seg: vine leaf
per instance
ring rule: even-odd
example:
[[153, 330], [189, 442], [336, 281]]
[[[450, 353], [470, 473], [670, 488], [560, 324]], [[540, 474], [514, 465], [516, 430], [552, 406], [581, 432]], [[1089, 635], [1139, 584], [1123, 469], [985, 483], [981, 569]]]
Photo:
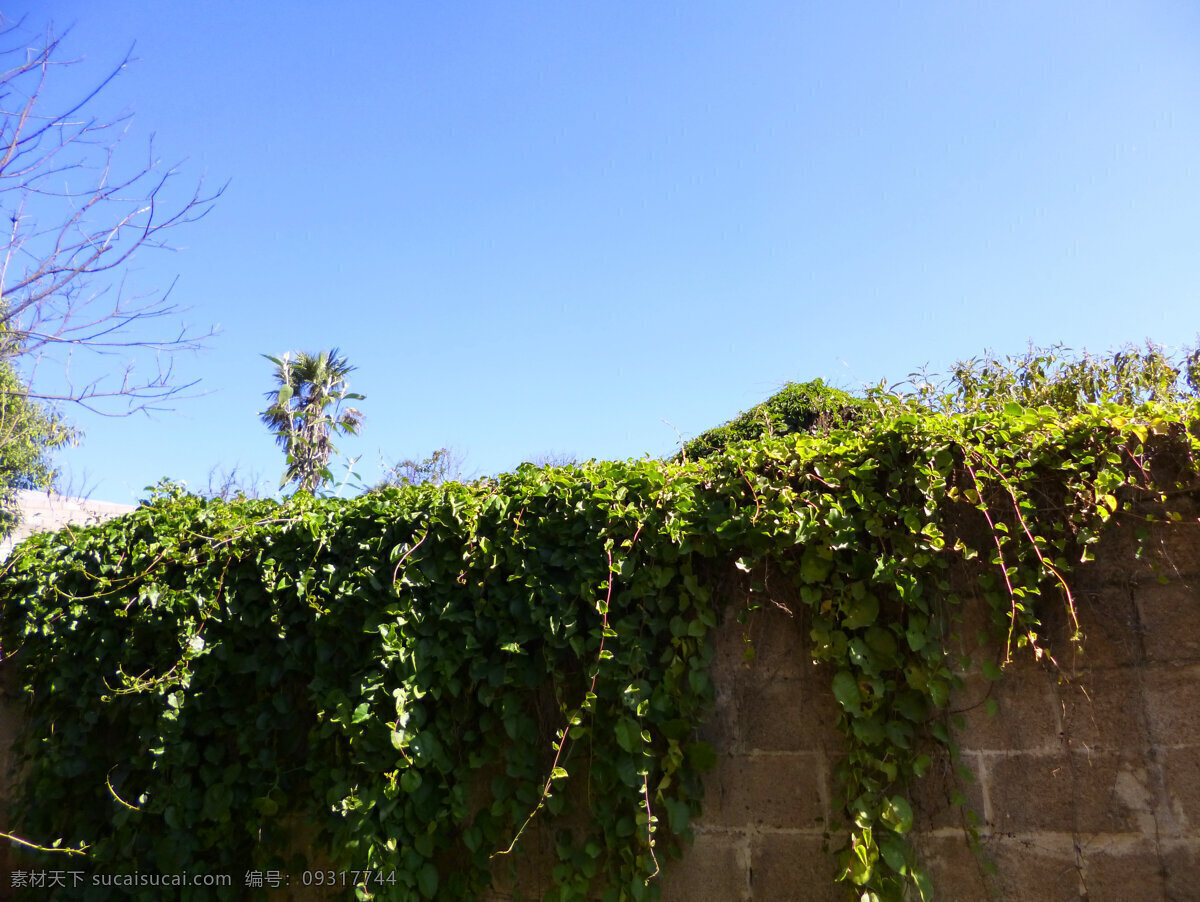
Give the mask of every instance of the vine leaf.
[[845, 670], [841, 670], [834, 676], [832, 687], [835, 698], [848, 713], [857, 715], [861, 713], [861, 706], [862, 700], [861, 691], [857, 681], [853, 674]]
[[911, 829], [913, 821], [913, 812], [909, 802], [903, 797], [897, 795], [892, 797], [885, 802], [880, 814], [880, 819], [895, 832], [901, 834], [907, 833]]

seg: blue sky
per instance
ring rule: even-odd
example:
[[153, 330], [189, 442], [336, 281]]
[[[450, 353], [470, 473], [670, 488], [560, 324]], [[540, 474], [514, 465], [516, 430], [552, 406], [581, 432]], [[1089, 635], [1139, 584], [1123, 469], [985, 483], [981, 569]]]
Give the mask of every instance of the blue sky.
[[97, 111], [135, 114], [121, 153], [139, 163], [149, 134], [163, 162], [183, 161], [179, 185], [230, 183], [210, 216], [173, 236], [180, 251], [140, 254], [126, 283], [139, 291], [179, 280], [172, 297], [195, 328], [220, 327], [204, 352], [176, 360], [176, 372], [206, 392], [154, 417], [106, 418], [67, 409], [86, 437], [61, 458], [70, 482], [100, 500], [131, 502], [164, 475], [204, 488], [211, 469], [238, 467], [275, 489], [283, 457], [258, 419], [272, 375], [261, 354], [339, 346], [357, 366], [351, 388], [367, 395], [362, 437], [341, 443], [368, 481], [378, 476], [380, 460], [422, 456], [447, 444], [465, 456], [469, 474], [496, 473], [546, 453], [611, 459], [657, 455], [767, 397], [786, 382], [820, 378], [849, 389], [993, 350], [1016, 354], [1032, 341], [1100, 351], [1127, 342], [1192, 343], [1200, 326], [1200, 8], [1191, 2], [1059, 3], [545, 2], [175, 3], [56, 0], [8, 5], [30, 30], [71, 28], [64, 49], [82, 62], [55, 74], [63, 98], [101, 77], [135, 41], [138, 58], [98, 100]]

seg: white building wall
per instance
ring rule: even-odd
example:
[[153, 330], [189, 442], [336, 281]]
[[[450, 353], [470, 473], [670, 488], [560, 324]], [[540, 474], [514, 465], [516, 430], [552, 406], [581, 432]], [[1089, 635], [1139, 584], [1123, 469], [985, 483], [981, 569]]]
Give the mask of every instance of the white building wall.
[[70, 524], [88, 525], [98, 523], [134, 510], [134, 506], [62, 496], [41, 491], [21, 490], [17, 492], [21, 521], [12, 535], [0, 543], [0, 559], [6, 557], [17, 543], [37, 532], [56, 531]]

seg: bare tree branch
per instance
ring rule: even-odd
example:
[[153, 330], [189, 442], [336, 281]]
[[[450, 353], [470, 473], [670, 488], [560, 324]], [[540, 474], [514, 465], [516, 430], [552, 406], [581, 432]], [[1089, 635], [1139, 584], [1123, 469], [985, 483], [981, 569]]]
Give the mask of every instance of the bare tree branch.
[[[172, 326], [155, 334], [153, 328], [177, 322], [182, 311], [169, 301], [171, 289], [142, 296], [127, 290], [124, 272], [134, 255], [144, 248], [167, 248], [170, 231], [206, 216], [225, 187], [206, 194], [202, 182], [181, 199], [171, 199], [177, 167], [163, 168], [149, 141], [146, 160], [123, 174], [122, 140], [127, 136], [128, 115], [100, 120], [86, 112], [132, 60], [129, 54], [78, 100], [47, 110], [47, 87], [57, 70], [78, 61], [61, 59], [61, 37], [48, 30], [32, 45], [22, 40], [22, 21], [0, 29], [0, 360], [23, 360], [29, 373], [29, 398], [76, 403], [101, 414], [118, 415], [160, 409], [196, 383], [179, 384], [172, 378], [171, 357], [175, 352], [199, 349], [213, 333]], [[69, 376], [71, 353], [128, 355], [143, 351], [156, 352], [154, 373], [136, 373], [131, 359], [120, 372], [75, 383]], [[44, 359], [63, 371], [65, 387], [41, 390], [32, 375]]]

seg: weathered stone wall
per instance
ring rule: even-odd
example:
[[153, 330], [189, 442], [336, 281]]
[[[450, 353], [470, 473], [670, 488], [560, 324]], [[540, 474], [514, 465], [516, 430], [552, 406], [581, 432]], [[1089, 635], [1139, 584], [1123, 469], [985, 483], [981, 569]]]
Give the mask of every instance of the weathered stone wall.
[[[962, 751], [957, 764], [942, 753], [931, 773], [911, 790], [916, 816], [914, 841], [930, 873], [938, 900], [1076, 900], [1124, 902], [1200, 899], [1200, 525], [1193, 514], [1178, 525], [1153, 527], [1143, 560], [1136, 560], [1132, 523], [1111, 531], [1097, 548], [1097, 561], [1080, 567], [1071, 582], [1085, 641], [1082, 655], [1071, 654], [1065, 605], [1046, 616], [1047, 644], [1059, 668], [1023, 649], [994, 684], [978, 674], [978, 663], [986, 653], [1001, 661], [1004, 651], [996, 642], [979, 649], [982, 604], [966, 601], [957, 644], [977, 661], [949, 708], [963, 718], [954, 735]], [[835, 789], [832, 773], [842, 749], [830, 687], [832, 673], [809, 662], [805, 624], [769, 606], [742, 628], [732, 623], [720, 635], [715, 675], [719, 701], [706, 736], [721, 752], [720, 765], [709, 775], [703, 817], [695, 826], [695, 845], [664, 875], [664, 901], [793, 902], [846, 899], [845, 889], [832, 886], [834, 856], [824, 850]], [[980, 855], [967, 842], [963, 810], [950, 802], [960, 792], [979, 819]], [[752, 662], [742, 654], [747, 636], [756, 651]], [[955, 774], [959, 763], [974, 775], [969, 782]], [[996, 715], [987, 714], [989, 697], [996, 702]]]
[[[998, 683], [987, 682], [977, 671], [985, 653], [999, 661], [1004, 651], [995, 643], [979, 651], [982, 604], [967, 599], [956, 643], [977, 661], [949, 708], [963, 718], [955, 734], [972, 781], [963, 781], [944, 753], [911, 793], [916, 811], [915, 842], [930, 872], [939, 900], [1135, 901], [1200, 899], [1200, 525], [1193, 510], [1180, 525], [1154, 527], [1143, 560], [1135, 560], [1132, 524], [1111, 531], [1097, 548], [1097, 561], [1080, 568], [1070, 581], [1086, 639], [1082, 657], [1070, 653], [1065, 608], [1050, 606], [1046, 642], [1061, 668], [1021, 650]], [[834, 857], [827, 849], [835, 791], [834, 769], [843, 749], [828, 671], [811, 663], [804, 620], [769, 604], [743, 626], [731, 621], [720, 629], [714, 671], [718, 703], [703, 732], [719, 753], [719, 764], [708, 776], [703, 816], [695, 823], [695, 842], [680, 861], [664, 861], [663, 898], [667, 902], [816, 902], [846, 899], [846, 889], [833, 885]], [[526, 898], [550, 885], [551, 847], [537, 829], [521, 840], [529, 855], [517, 861]], [[980, 855], [972, 851], [966, 839], [964, 813], [950, 801], [960, 791], [979, 819]], [[8, 887], [7, 856], [0, 854], [0, 899]], [[0, 711], [0, 732], [12, 735], [12, 713]], [[490, 899], [512, 898], [502, 878]], [[999, 713], [989, 717], [987, 699], [994, 699]]]

